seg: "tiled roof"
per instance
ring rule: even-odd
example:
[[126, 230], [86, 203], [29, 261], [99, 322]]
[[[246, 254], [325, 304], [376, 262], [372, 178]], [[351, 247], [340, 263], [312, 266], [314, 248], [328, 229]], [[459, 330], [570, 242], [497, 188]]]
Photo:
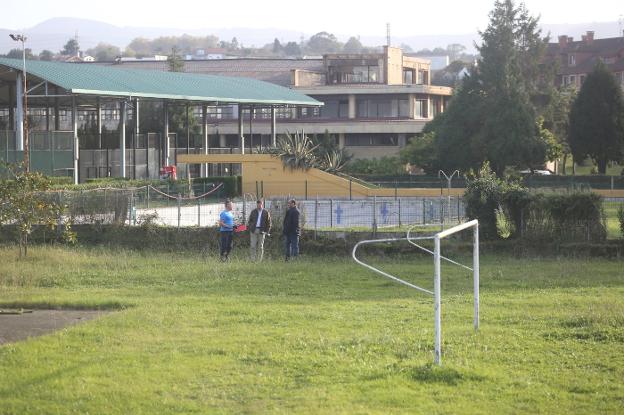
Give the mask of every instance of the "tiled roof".
[[[225, 59], [184, 61], [184, 72], [189, 73], [196, 73], [235, 77], [245, 77], [268, 82], [283, 86], [291, 86], [291, 70], [296, 69], [315, 71], [323, 71], [323, 59], [262, 59], [244, 58], [242, 59]], [[138, 60], [122, 62], [118, 64], [108, 63], [102, 64], [113, 66], [117, 68], [135, 68], [168, 71], [168, 63], [164, 61], [147, 61]]]

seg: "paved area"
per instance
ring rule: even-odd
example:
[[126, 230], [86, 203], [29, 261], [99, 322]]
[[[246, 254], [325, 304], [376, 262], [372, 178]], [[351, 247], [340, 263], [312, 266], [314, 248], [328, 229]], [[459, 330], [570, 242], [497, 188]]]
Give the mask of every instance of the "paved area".
[[71, 325], [77, 324], [100, 316], [109, 313], [106, 311], [82, 310], [35, 310], [18, 314], [14, 313], [10, 310], [0, 309], [0, 345], [6, 343], [19, 341], [25, 339], [50, 333]]

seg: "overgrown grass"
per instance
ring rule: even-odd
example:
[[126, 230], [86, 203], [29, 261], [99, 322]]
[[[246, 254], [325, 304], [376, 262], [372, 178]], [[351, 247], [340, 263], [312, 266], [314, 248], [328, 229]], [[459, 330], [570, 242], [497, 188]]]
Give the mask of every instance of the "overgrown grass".
[[[26, 260], [17, 261], [15, 249], [0, 248], [0, 302], [2, 306], [90, 308], [116, 309], [106, 316], [41, 337], [0, 347], [0, 414], [85, 413], [501, 413], [621, 413], [624, 403], [624, 284], [622, 261], [491, 257], [481, 258], [481, 331], [472, 331], [471, 275], [465, 270], [443, 265], [443, 367], [433, 367], [433, 299], [359, 268], [346, 258], [318, 258], [289, 263], [273, 261], [253, 265], [240, 257], [227, 264], [196, 255], [138, 253], [100, 249], [67, 249], [36, 247]], [[424, 287], [432, 288], [430, 257], [407, 256], [399, 258], [368, 258], [388, 270]]]

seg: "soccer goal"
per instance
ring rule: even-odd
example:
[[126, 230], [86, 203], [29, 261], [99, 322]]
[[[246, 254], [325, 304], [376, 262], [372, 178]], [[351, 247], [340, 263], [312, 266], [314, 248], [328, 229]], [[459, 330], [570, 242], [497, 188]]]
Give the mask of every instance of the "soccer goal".
[[[434, 363], [441, 366], [441, 340], [442, 336], [441, 323], [441, 259], [469, 270], [473, 272], [474, 300], [474, 317], [473, 324], [476, 332], [479, 327], [479, 239], [478, 220], [473, 220], [439, 232], [432, 236], [416, 237], [411, 237], [408, 230], [406, 238], [391, 238], [359, 241], [353, 248], [352, 255], [355, 262], [385, 277], [427, 294], [434, 295], [434, 316], [435, 336]], [[434, 281], [433, 291], [415, 285], [383, 271], [357, 258], [356, 254], [359, 247], [367, 244], [407, 241], [414, 246], [433, 255]], [[473, 261], [472, 268], [441, 255], [441, 240], [451, 235], [472, 228], [473, 230]], [[417, 242], [424, 240], [434, 240], [434, 250], [432, 251], [422, 246]]]

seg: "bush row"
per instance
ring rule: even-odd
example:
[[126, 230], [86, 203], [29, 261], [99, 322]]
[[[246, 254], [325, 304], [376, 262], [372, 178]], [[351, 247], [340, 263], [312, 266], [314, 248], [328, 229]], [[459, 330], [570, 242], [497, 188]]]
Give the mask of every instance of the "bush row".
[[604, 241], [606, 237], [606, 229], [604, 225], [604, 215], [601, 196], [593, 193], [574, 191], [567, 193], [539, 193], [531, 192], [519, 183], [498, 178], [485, 164], [478, 175], [469, 178], [464, 198], [467, 216], [471, 219], [477, 218], [480, 222], [481, 236], [486, 239], [495, 239], [501, 237], [521, 238], [547, 243], [555, 241], [575, 241], [598, 242]]
[[[216, 227], [206, 228], [178, 228], [149, 225], [139, 226], [114, 225], [76, 225], [71, 228], [77, 235], [78, 244], [85, 246], [102, 246], [118, 249], [127, 249], [135, 251], [201, 253], [212, 256], [218, 255], [219, 233]], [[480, 245], [481, 255], [501, 254], [522, 257], [530, 256], [535, 257], [559, 256], [568, 257], [597, 257], [620, 258], [624, 256], [624, 239], [599, 243], [588, 242], [574, 243], [557, 241], [541, 243], [524, 239], [483, 241]], [[368, 232], [329, 232], [319, 233], [317, 237], [311, 232], [304, 232], [301, 238], [301, 251], [303, 256], [325, 256], [350, 258], [353, 247], [359, 240], [375, 238]], [[361, 256], [389, 257], [423, 255], [426, 259], [431, 259], [429, 254], [424, 254], [408, 244], [381, 244], [363, 246], [361, 252]], [[445, 255], [470, 257], [472, 249], [470, 240], [459, 236], [445, 240], [443, 248]], [[42, 226], [35, 229], [30, 238], [31, 244], [56, 244], [62, 241], [61, 233]], [[272, 236], [266, 240], [265, 251], [268, 257], [281, 258], [283, 251], [283, 237], [275, 231]], [[249, 248], [249, 239], [247, 233], [236, 234], [234, 241], [234, 251], [239, 255], [246, 256]], [[0, 229], [0, 244], [14, 244], [17, 239], [15, 227], [5, 226]]]

